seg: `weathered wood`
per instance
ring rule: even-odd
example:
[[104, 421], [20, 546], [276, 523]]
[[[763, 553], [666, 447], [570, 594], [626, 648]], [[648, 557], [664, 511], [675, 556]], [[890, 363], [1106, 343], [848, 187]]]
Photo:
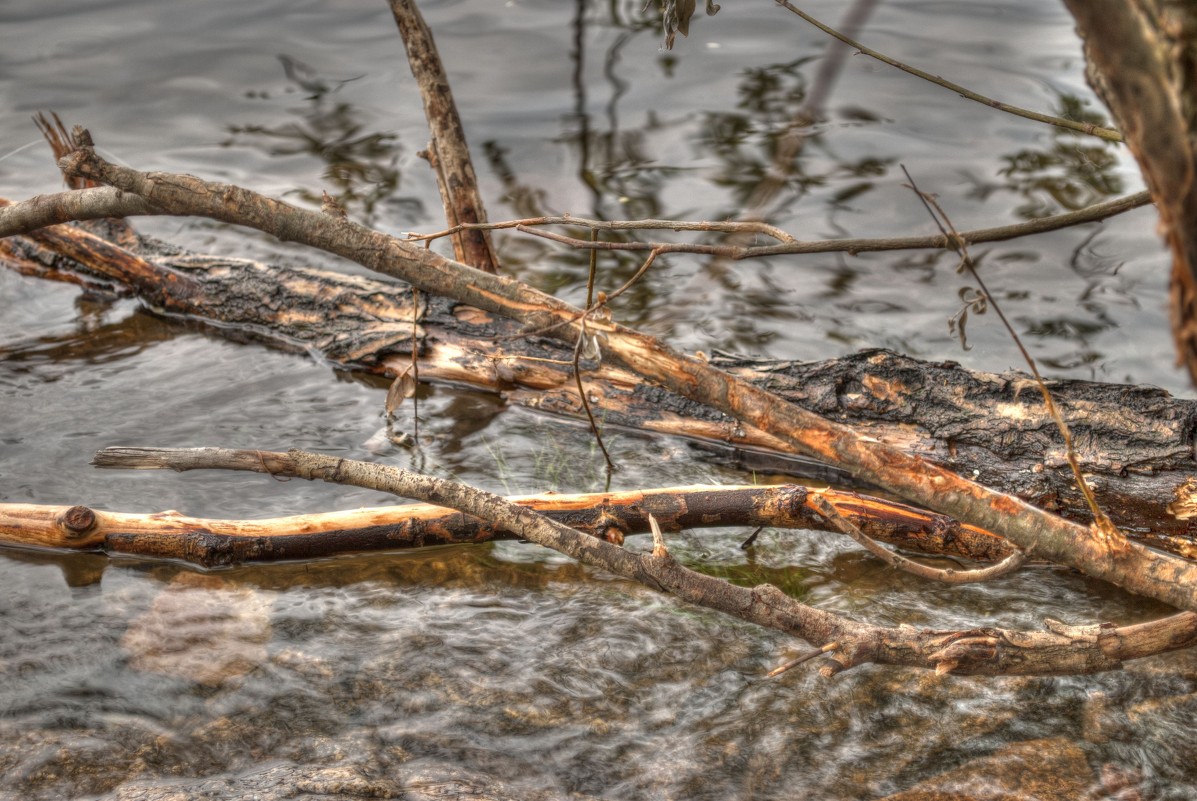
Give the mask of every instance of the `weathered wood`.
[[[409, 64], [420, 91], [432, 139], [426, 155], [436, 175], [447, 220], [453, 225], [469, 225], [488, 222], [461, 121], [446, 74], [432, 35], [417, 6], [412, 0], [390, 0], [390, 7], [406, 49]], [[498, 263], [488, 231], [465, 228], [452, 236], [455, 257], [458, 261], [489, 273], [498, 272]]]
[[[386, 281], [228, 258], [199, 256], [147, 241], [136, 255], [78, 227], [60, 226], [0, 241], [0, 254], [11, 268], [62, 280], [106, 281], [131, 288], [151, 307], [168, 313], [219, 321], [221, 333], [256, 337], [279, 347], [316, 351], [340, 366], [392, 375], [405, 369], [410, 358], [412, 315], [418, 315], [421, 378], [501, 393], [509, 402], [557, 415], [580, 417], [582, 412], [570, 370], [571, 347], [546, 336], [520, 336], [518, 323], [441, 297], [423, 295], [415, 310], [409, 288]], [[851, 425], [863, 434], [928, 459], [1065, 516], [1084, 521], [1089, 517], [1061, 451], [1061, 440], [1028, 376], [1015, 372], [995, 374], [970, 371], [954, 363], [928, 363], [880, 350], [819, 362], [781, 362], [715, 354], [710, 363], [824, 416]], [[1048, 383], [1073, 431], [1082, 467], [1112, 519], [1133, 534], [1182, 555], [1197, 556], [1192, 530], [1197, 513], [1197, 465], [1194, 461], [1197, 401], [1178, 399], [1157, 388], [1076, 381], [1052, 381]], [[592, 403], [609, 425], [693, 438], [715, 455], [794, 475], [847, 480], [847, 474], [795, 457], [785, 443], [708, 407], [646, 383], [624, 368], [590, 363], [584, 378]]]
[[[212, 568], [252, 561], [259, 562], [314, 558], [338, 554], [513, 539], [516, 535], [477, 518], [426, 503], [257, 520], [217, 520], [194, 518], [173, 511], [139, 515], [81, 507], [0, 503], [0, 543], [16, 546], [94, 551], [184, 560]], [[1013, 551], [1003, 539], [933, 513], [855, 493], [793, 485], [724, 487], [703, 486], [574, 495], [551, 494], [507, 499], [573, 528], [611, 542], [622, 542], [624, 536], [649, 532], [649, 514], [667, 531], [735, 526], [828, 531], [828, 523], [817, 507], [820, 498], [872, 537], [909, 550], [989, 562], [1004, 558]]]

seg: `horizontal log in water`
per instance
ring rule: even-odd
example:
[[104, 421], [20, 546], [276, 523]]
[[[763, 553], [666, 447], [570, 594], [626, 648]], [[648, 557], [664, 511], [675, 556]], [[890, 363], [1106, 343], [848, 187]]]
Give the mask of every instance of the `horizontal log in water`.
[[[0, 544], [82, 550], [185, 560], [210, 568], [242, 563], [316, 558], [338, 554], [511, 539], [515, 536], [477, 518], [428, 504], [414, 504], [256, 520], [197, 519], [173, 511], [139, 514], [104, 511], [84, 506], [0, 504]], [[784, 485], [725, 487], [702, 486], [573, 495], [550, 494], [509, 499], [579, 531], [619, 543], [625, 535], [649, 532], [649, 514], [667, 531], [727, 526], [829, 530], [826, 518], [818, 511], [816, 498], [821, 498], [872, 537], [914, 551], [990, 562], [1007, 557], [1012, 549], [1004, 539], [936, 514], [850, 492]]]

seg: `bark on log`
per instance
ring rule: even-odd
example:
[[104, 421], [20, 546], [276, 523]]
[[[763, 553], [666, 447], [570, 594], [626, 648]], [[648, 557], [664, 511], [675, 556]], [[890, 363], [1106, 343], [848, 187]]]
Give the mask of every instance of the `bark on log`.
[[[317, 351], [338, 366], [395, 375], [408, 367], [413, 314], [418, 316], [420, 377], [501, 393], [510, 403], [579, 419], [583, 414], [569, 365], [573, 350], [565, 343], [542, 336], [521, 336], [518, 323], [444, 298], [424, 295], [415, 310], [409, 288], [388, 281], [186, 253], [161, 243], [145, 242], [135, 254], [75, 226], [59, 226], [0, 241], [0, 256], [13, 268], [51, 278], [129, 287], [152, 308], [171, 314], [217, 321], [222, 334], [261, 339], [279, 347]], [[1060, 437], [1027, 374], [973, 372], [953, 363], [927, 363], [885, 351], [867, 351], [844, 358], [812, 363], [770, 361], [715, 355], [712, 364], [819, 414], [847, 424], [865, 434], [1076, 520], [1089, 521], [1088, 512], [1062, 454]], [[1131, 534], [1181, 555], [1196, 557], [1197, 465], [1194, 461], [1197, 401], [1177, 399], [1157, 388], [1074, 381], [1048, 382], [1073, 432], [1082, 467], [1112, 519]], [[584, 378], [592, 403], [609, 425], [693, 438], [715, 456], [794, 475], [845, 481], [848, 474], [795, 457], [784, 443], [711, 408], [647, 384], [625, 369], [609, 364], [591, 364]]]

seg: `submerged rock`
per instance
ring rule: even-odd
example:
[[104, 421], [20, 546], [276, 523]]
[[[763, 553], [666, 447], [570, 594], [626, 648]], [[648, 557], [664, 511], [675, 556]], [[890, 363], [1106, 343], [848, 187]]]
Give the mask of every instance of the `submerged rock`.
[[348, 801], [365, 798], [398, 798], [404, 795], [403, 787], [386, 778], [371, 778], [355, 767], [315, 768], [291, 764], [282, 764], [234, 777], [207, 778], [181, 782], [139, 781], [124, 785], [109, 796], [112, 801], [220, 801], [233, 798], [252, 798], [258, 801], [293, 801], [298, 798], [307, 801]]
[[216, 686], [238, 678], [264, 662], [271, 629], [269, 617], [270, 603], [262, 594], [218, 576], [184, 572], [175, 577], [155, 599], [147, 612], [132, 621], [121, 640], [121, 646], [128, 652], [129, 666], [137, 670], [193, 681], [202, 685]]
[[1095, 785], [1095, 778], [1083, 751], [1064, 737], [1016, 743], [922, 782], [909, 789], [887, 797], [882, 801], [1074, 801], [1083, 797]]

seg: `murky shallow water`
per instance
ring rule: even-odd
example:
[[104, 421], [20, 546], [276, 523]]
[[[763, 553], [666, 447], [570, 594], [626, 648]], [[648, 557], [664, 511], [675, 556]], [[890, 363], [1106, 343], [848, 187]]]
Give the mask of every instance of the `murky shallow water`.
[[[955, 770], [957, 786], [997, 787], [1011, 775], [1058, 778], [1060, 797], [1076, 797], [1097, 781], [1141, 781], [1147, 797], [1192, 798], [1197, 664], [1191, 653], [1144, 661], [1117, 675], [1057, 679], [957, 679], [883, 668], [858, 669], [829, 682], [808, 670], [761, 682], [794, 643], [602, 576], [526, 545], [508, 544], [199, 573], [175, 565], [7, 551], [0, 553], [0, 795], [17, 798], [430, 795], [479, 787], [496, 796], [520, 797], [873, 799]], [[352, 212], [390, 231], [437, 228], [435, 190], [416, 153], [427, 136], [386, 7], [367, 2], [70, 4], [16, 0], [0, 10], [0, 192], [18, 198], [58, 185], [26, 116], [47, 107], [90, 127], [106, 153], [140, 167], [187, 171], [301, 199], [299, 189], [345, 192]], [[728, 4], [667, 55], [635, 4], [440, 2], [425, 5], [450, 71], [494, 219], [551, 211], [611, 217], [721, 218], [733, 215], [763, 168], [768, 145], [813, 79], [825, 39], [771, 4]], [[66, 288], [0, 272], [0, 499], [232, 517], [294, 513], [390, 502], [378, 493], [245, 476], [99, 473], [86, 465], [95, 449], [114, 444], [304, 447], [409, 466], [409, 453], [372, 454], [363, 445], [380, 426], [384, 387], [297, 356], [246, 346]], [[860, 58], [851, 58], [772, 221], [802, 237], [879, 236], [932, 230], [900, 180], [899, 161], [940, 198], [960, 229], [994, 225], [1139, 188], [1126, 155], [977, 107]], [[997, 371], [1017, 364], [1014, 350], [990, 319], [972, 320], [968, 353], [946, 332], [961, 283], [949, 258], [916, 253], [788, 259], [718, 269], [697, 259], [670, 259], [619, 313], [680, 346], [812, 359], [877, 345]], [[993, 289], [1053, 375], [1149, 382], [1188, 392], [1172, 365], [1163, 313], [1166, 269], [1149, 210], [1101, 225], [986, 248]], [[827, 535], [774, 535], [745, 555], [740, 531], [683, 534], [674, 547], [693, 564], [747, 582], [772, 581], [818, 605], [881, 623], [1037, 626], [1041, 618], [1132, 621], [1161, 613], [1157, 607], [1057, 571], [1034, 571], [986, 588], [931, 588], [892, 573]], [[1089, 99], [1068, 18], [1054, 5], [883, 2], [863, 35], [872, 45], [995, 96], [1040, 109]], [[484, 395], [433, 387], [423, 400], [424, 468], [502, 492], [599, 489], [604, 479], [584, 429], [512, 410]], [[608, 442], [623, 465], [616, 488], [751, 479], [700, 459], [683, 444], [622, 434]], [[199, 249], [331, 265], [331, 260], [211, 224], [167, 219], [142, 227]], [[575, 299], [583, 289], [584, 261], [532, 240], [500, 240], [513, 274]], [[348, 161], [367, 167], [365, 181], [339, 181], [325, 170]], [[808, 10], [833, 22], [840, 5], [820, 2]]]

